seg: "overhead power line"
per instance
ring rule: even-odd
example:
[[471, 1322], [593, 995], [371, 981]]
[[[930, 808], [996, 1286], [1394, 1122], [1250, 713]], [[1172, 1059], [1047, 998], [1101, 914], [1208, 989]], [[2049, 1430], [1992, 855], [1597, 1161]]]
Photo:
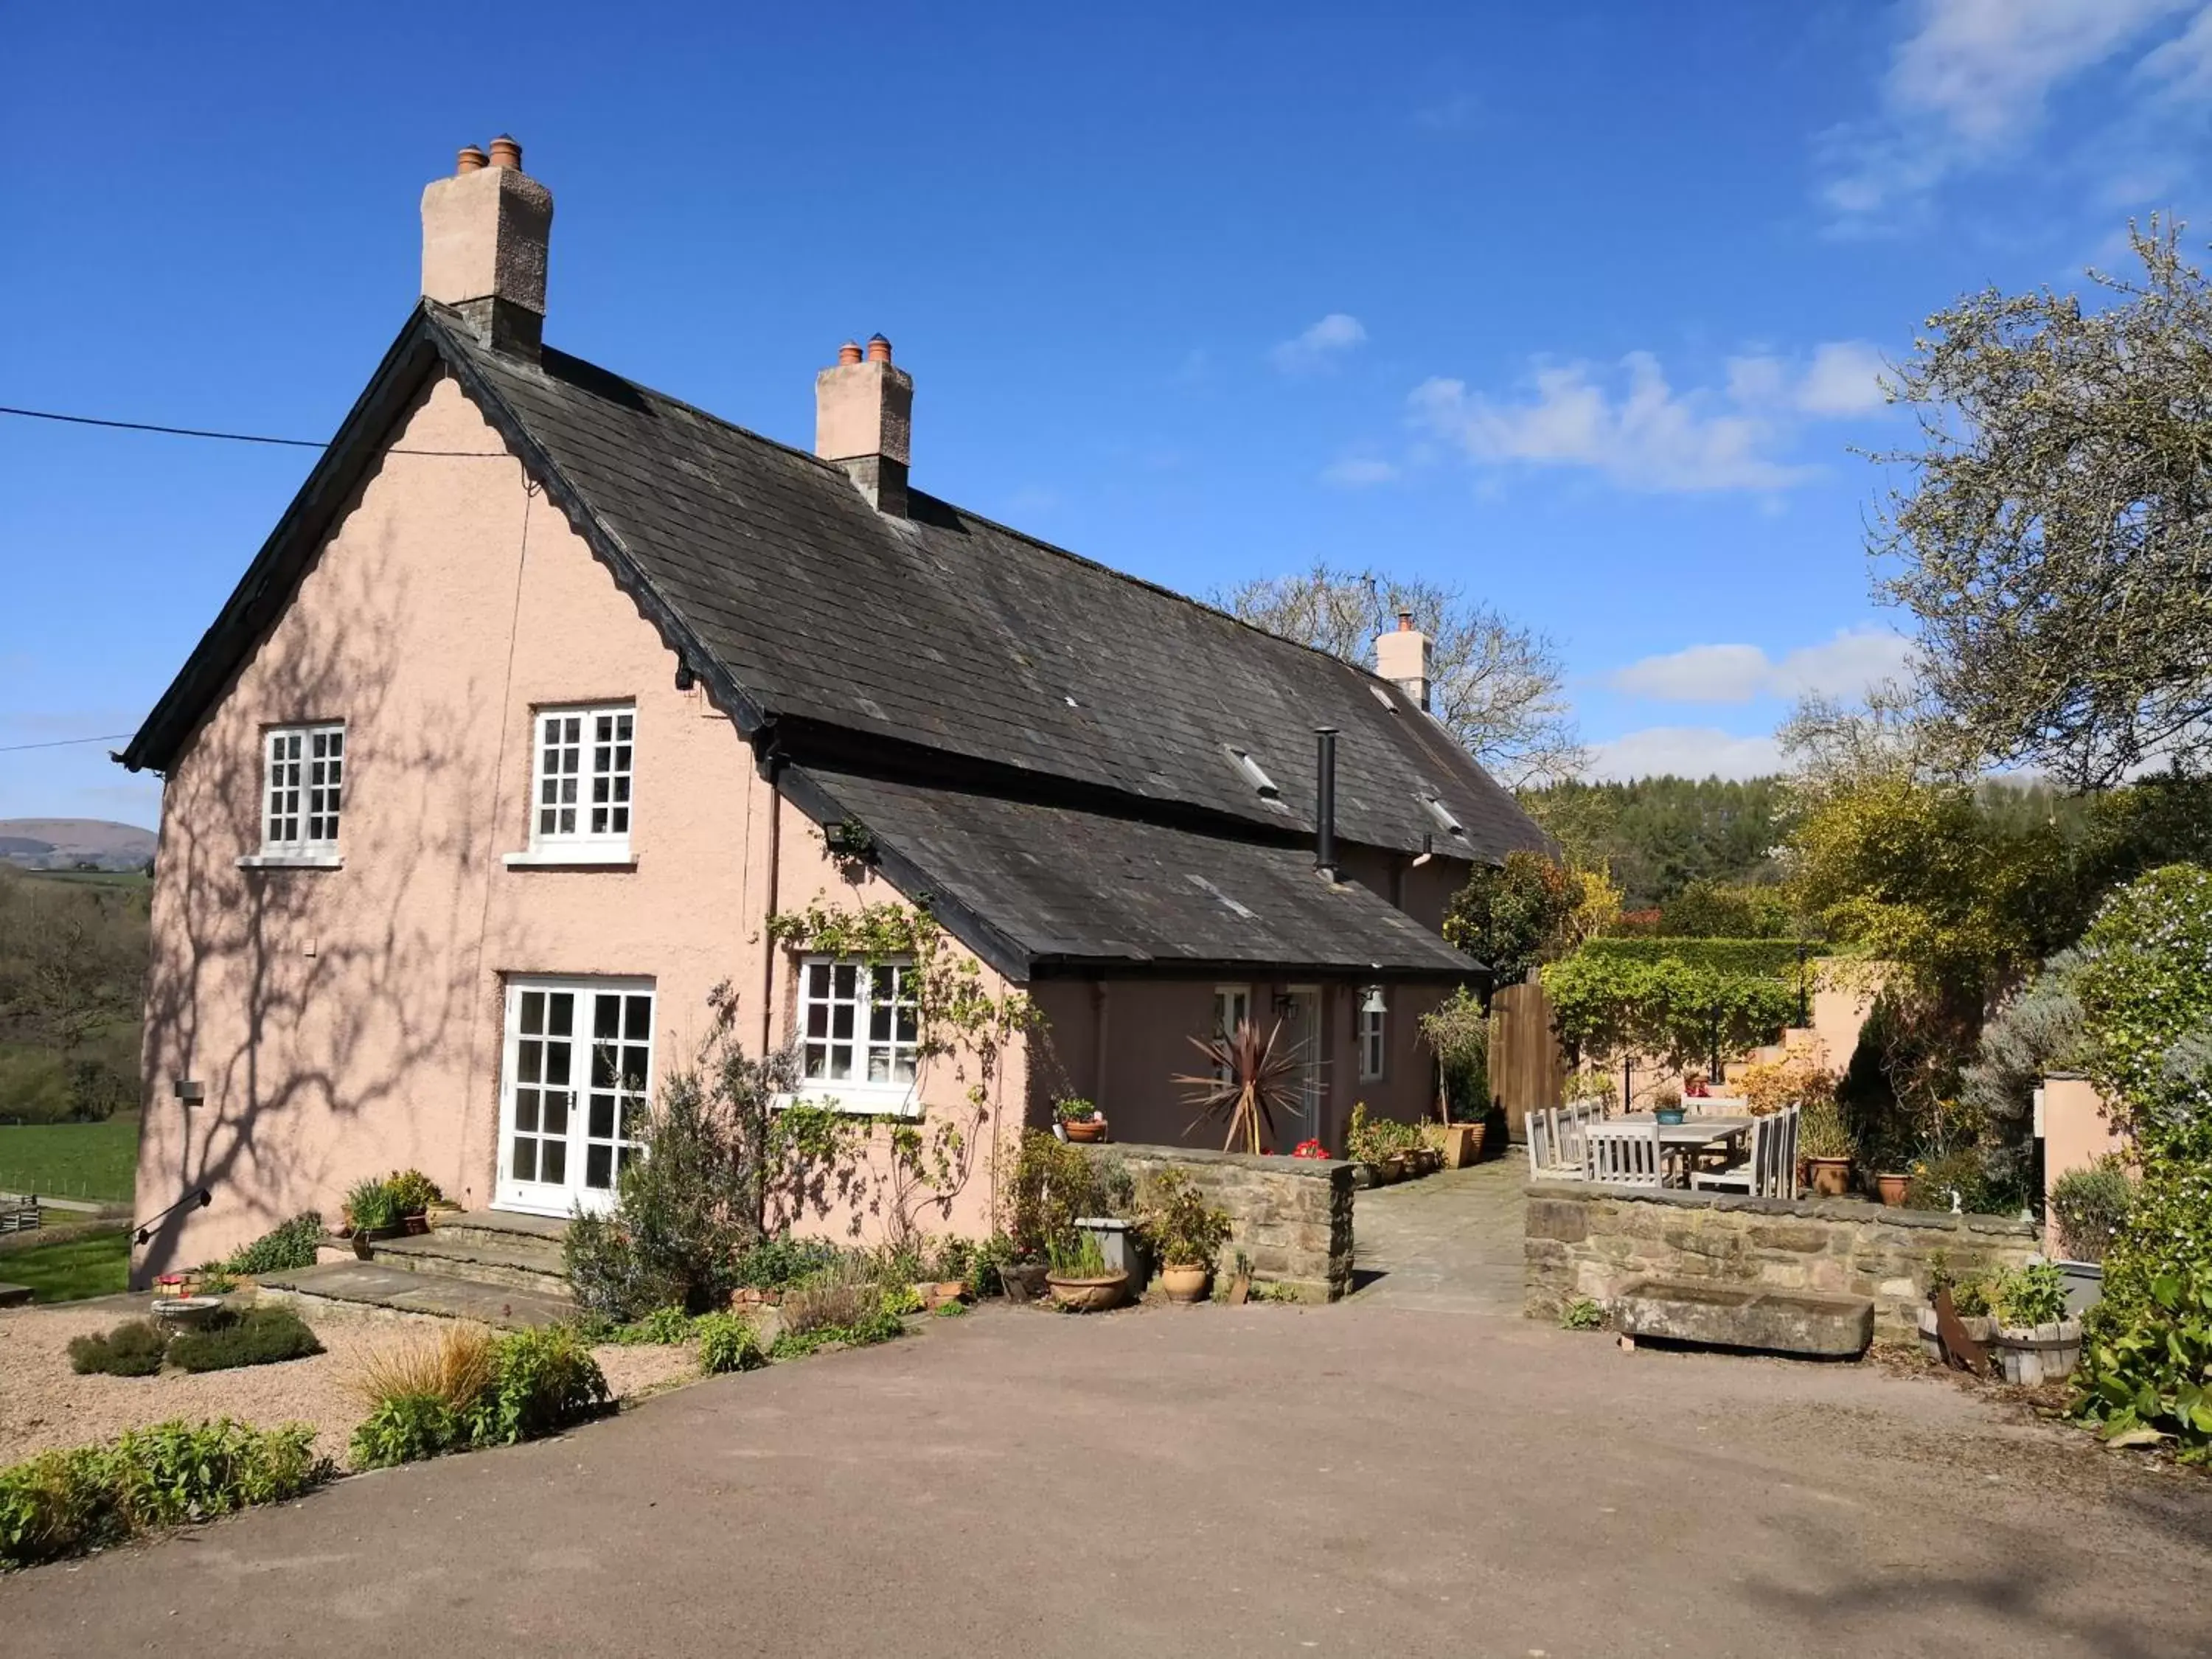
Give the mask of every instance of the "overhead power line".
[[[331, 446], [325, 441], [189, 428], [78, 415], [9, 406], [0, 406], [0, 415], [93, 428], [259, 445], [325, 450]], [[499, 459], [513, 459], [501, 452], [460, 451], [394, 447], [384, 453], [410, 455]]]
[[88, 737], [0, 745], [0, 753], [12, 752], [124, 740], [136, 735], [131, 732]]

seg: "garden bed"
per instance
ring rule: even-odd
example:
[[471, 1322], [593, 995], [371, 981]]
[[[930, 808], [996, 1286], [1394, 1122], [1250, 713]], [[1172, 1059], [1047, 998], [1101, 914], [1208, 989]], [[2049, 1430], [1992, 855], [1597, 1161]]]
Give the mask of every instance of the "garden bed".
[[[0, 1313], [0, 1467], [48, 1449], [76, 1446], [166, 1419], [233, 1417], [265, 1427], [300, 1420], [317, 1429], [316, 1450], [343, 1462], [349, 1437], [368, 1410], [349, 1385], [354, 1369], [365, 1353], [414, 1341], [446, 1328], [445, 1320], [317, 1310], [306, 1316], [327, 1351], [312, 1358], [198, 1375], [165, 1374], [143, 1378], [75, 1375], [66, 1351], [72, 1336], [102, 1331], [144, 1314], [149, 1298], [108, 1299], [97, 1305], [21, 1309]], [[617, 1399], [630, 1398], [697, 1373], [691, 1348], [608, 1346], [592, 1351]]]

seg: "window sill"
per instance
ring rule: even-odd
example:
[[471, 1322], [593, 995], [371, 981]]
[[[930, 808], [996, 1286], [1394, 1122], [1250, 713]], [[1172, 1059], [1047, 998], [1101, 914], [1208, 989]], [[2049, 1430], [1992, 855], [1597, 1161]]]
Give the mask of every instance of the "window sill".
[[507, 868], [635, 868], [638, 860], [628, 846], [546, 846], [505, 854], [502, 861]]
[[234, 861], [235, 866], [241, 869], [304, 869], [336, 870], [343, 867], [343, 856], [334, 853], [261, 853], [238, 856]]
[[878, 1085], [847, 1084], [777, 1095], [771, 1103], [777, 1110], [801, 1104], [818, 1106], [848, 1115], [919, 1120], [925, 1109], [916, 1091], [909, 1085]]

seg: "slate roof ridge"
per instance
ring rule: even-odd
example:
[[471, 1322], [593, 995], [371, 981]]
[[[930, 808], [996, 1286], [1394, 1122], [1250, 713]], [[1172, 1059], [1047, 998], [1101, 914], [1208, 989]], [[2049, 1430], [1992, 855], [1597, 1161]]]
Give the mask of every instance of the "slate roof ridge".
[[[1013, 538], [1042, 551], [1233, 623], [1266, 641], [1316, 656], [1332, 665], [1390, 686], [1372, 668], [1350, 661], [1322, 647], [1275, 633], [1207, 600], [1105, 562], [909, 483], [909, 496], [934, 505], [961, 518]], [[543, 356], [558, 358], [593, 375], [614, 381], [636, 393], [714, 424], [735, 435], [793, 456], [830, 475], [845, 477], [838, 464], [573, 353], [549, 345], [543, 349]], [[465, 330], [466, 324], [447, 307], [426, 299], [422, 306], [448, 328]], [[544, 364], [525, 364], [518, 365], [546, 374]]]

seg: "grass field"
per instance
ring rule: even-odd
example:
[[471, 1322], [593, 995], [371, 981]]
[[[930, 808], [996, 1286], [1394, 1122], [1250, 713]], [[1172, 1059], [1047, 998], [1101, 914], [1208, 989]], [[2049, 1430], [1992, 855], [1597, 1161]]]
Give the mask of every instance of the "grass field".
[[0, 1279], [28, 1286], [40, 1304], [120, 1293], [126, 1289], [130, 1250], [129, 1231], [120, 1229], [61, 1243], [0, 1254]]
[[129, 1200], [133, 1197], [139, 1127], [138, 1115], [131, 1112], [100, 1122], [0, 1126], [0, 1190], [67, 1197]]

